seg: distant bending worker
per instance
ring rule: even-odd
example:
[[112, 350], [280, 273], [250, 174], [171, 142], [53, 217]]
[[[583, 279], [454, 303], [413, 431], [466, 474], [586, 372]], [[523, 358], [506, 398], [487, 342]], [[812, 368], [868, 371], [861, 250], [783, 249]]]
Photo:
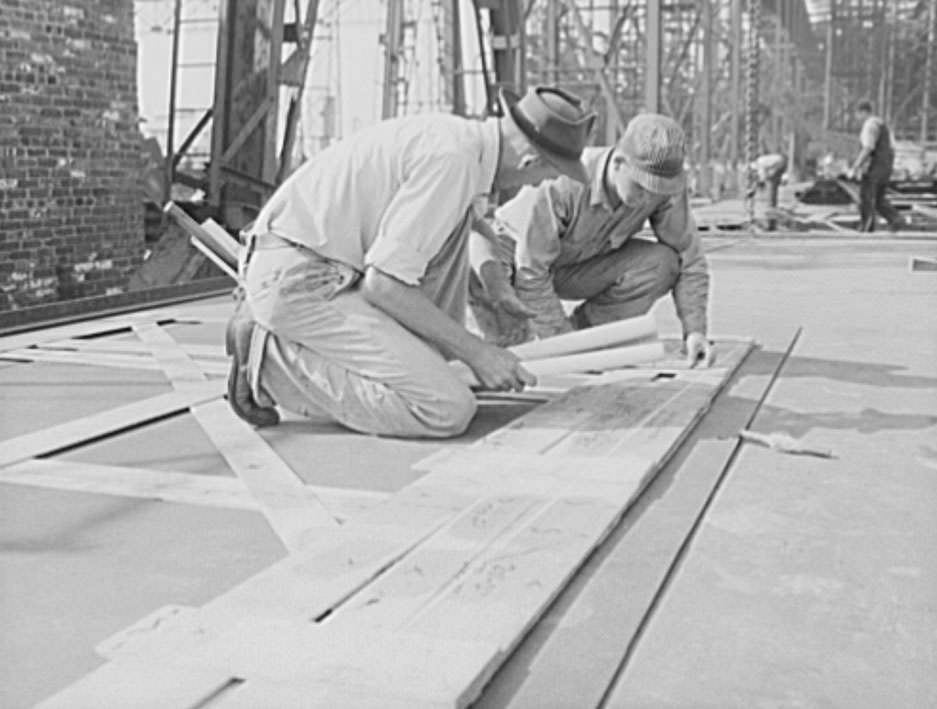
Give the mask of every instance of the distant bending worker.
[[[689, 363], [712, 364], [714, 353], [706, 334], [710, 275], [689, 205], [684, 167], [685, 139], [682, 129], [670, 117], [647, 113], [633, 118], [614, 147], [587, 148], [582, 156], [589, 178], [584, 185], [564, 176], [522, 189], [514, 198], [496, 210], [493, 224], [497, 242], [472, 234], [472, 263], [478, 278], [473, 285], [473, 309], [487, 339], [506, 345], [646, 314], [657, 299], [671, 291], [683, 328]], [[657, 241], [635, 236], [647, 220]], [[583, 301], [567, 317], [561, 299]]]
[[233, 359], [229, 382], [229, 402], [240, 417], [258, 426], [278, 423], [277, 405], [304, 416], [334, 420], [359, 432], [404, 437], [446, 437], [463, 433], [477, 410], [474, 395], [446, 364], [449, 357], [464, 361], [486, 389], [519, 389], [535, 381], [516, 356], [471, 334], [463, 326], [467, 303], [469, 225], [475, 217], [474, 203], [493, 189], [517, 186], [566, 173], [582, 180], [580, 157], [594, 119], [574, 96], [552, 87], [537, 87], [521, 97], [505, 91], [500, 97], [505, 116], [478, 121], [445, 114], [419, 115], [388, 120], [356, 134], [314, 156], [283, 183], [262, 210], [249, 233], [240, 268], [244, 299], [227, 329], [227, 345]]
[[[778, 219], [775, 211], [778, 207], [779, 189], [788, 165], [788, 160], [783, 154], [776, 152], [764, 154], [758, 157], [751, 166], [756, 176], [757, 181], [756, 185], [758, 189], [766, 189], [768, 212], [766, 221], [767, 231], [776, 231]], [[754, 191], [748, 195], [754, 196]]]
[[872, 103], [864, 98], [856, 104], [856, 116], [862, 123], [860, 138], [861, 148], [848, 173], [849, 177], [860, 180], [860, 217], [859, 232], [874, 232], [876, 224], [876, 213], [881, 214], [892, 230], [898, 230], [903, 224], [902, 218], [888, 200], [886, 194], [894, 163], [894, 151], [890, 130], [881, 118], [873, 114]]

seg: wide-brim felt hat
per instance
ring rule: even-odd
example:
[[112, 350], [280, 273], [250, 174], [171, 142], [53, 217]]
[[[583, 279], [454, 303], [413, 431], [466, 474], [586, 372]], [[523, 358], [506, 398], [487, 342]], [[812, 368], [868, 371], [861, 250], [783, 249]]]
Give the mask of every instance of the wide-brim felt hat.
[[502, 88], [498, 94], [505, 115], [509, 115], [522, 132], [543, 157], [548, 162], [562, 173], [584, 183], [588, 182], [589, 176], [580, 159], [583, 150], [586, 146], [597, 114], [585, 111], [579, 98], [557, 87], [539, 86], [530, 88], [523, 97], [512, 91]]
[[623, 167], [632, 179], [650, 192], [669, 195], [681, 194], [687, 186], [684, 164], [686, 149], [685, 135], [679, 124], [670, 117], [654, 113], [644, 113], [636, 116], [629, 122], [617, 146], [625, 159]]

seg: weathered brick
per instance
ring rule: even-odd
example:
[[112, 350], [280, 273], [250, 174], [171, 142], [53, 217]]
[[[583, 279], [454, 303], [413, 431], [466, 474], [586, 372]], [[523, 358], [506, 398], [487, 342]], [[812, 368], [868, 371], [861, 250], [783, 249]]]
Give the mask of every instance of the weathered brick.
[[[141, 140], [136, 123], [136, 45], [133, 39], [133, 2], [125, 0], [0, 0], [0, 209], [4, 214], [0, 231], [0, 308], [21, 307], [61, 297], [89, 296], [123, 288], [131, 271], [139, 265], [144, 246], [142, 209], [136, 185], [141, 163]], [[83, 263], [84, 275], [95, 274], [89, 281], [76, 281], [76, 267]]]

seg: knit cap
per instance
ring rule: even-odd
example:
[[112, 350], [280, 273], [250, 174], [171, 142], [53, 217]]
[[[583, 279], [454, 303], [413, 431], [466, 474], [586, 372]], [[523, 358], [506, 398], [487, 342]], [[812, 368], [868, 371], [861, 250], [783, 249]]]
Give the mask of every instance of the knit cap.
[[686, 189], [686, 181], [684, 170], [685, 148], [685, 135], [679, 125], [670, 117], [654, 113], [644, 113], [636, 116], [629, 122], [617, 146], [626, 159], [626, 167], [631, 177], [644, 188], [657, 194], [678, 194]]

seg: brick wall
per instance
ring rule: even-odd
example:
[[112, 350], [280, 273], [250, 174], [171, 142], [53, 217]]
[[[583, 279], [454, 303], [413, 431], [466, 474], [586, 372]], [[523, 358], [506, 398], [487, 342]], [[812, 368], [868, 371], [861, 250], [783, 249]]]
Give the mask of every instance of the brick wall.
[[143, 211], [137, 185], [141, 169], [141, 139], [137, 124], [136, 48], [133, 31], [133, 0], [0, 0], [0, 311], [58, 300], [123, 291], [129, 273], [140, 264], [144, 247]]

